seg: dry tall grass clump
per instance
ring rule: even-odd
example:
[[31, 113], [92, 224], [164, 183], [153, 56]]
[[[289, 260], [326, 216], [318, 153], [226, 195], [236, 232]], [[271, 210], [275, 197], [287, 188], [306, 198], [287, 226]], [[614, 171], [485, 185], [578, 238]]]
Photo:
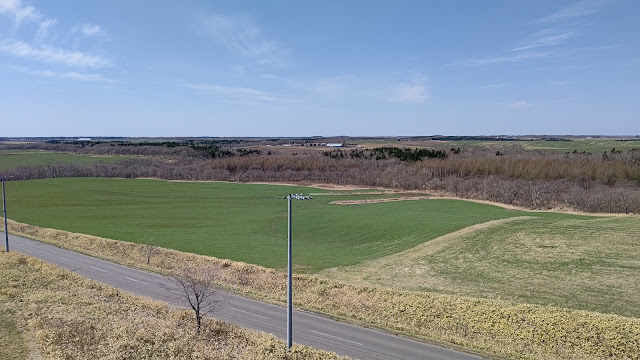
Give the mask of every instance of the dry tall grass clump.
[[[526, 359], [565, 359], [569, 358], [592, 359], [640, 359], [640, 319], [590, 312], [457, 296], [351, 286], [308, 275], [295, 275], [294, 280], [294, 302], [296, 306], [345, 318], [353, 321], [445, 343], [453, 344], [503, 356]], [[220, 265], [219, 286], [275, 303], [284, 303], [286, 294], [286, 274], [258, 266], [160, 248], [153, 256], [148, 267], [144, 245], [124, 242], [11, 222], [9, 227], [12, 232], [113, 261], [163, 273], [184, 265]]]
[[0, 257], [0, 304], [15, 311], [26, 338], [33, 342], [33, 347], [46, 359], [343, 359], [335, 354], [297, 345], [288, 353], [284, 342], [269, 334], [245, 329], [215, 319], [204, 319], [201, 332], [192, 327], [192, 313], [165, 304], [130, 295], [33, 258], [15, 253], [2, 253]]

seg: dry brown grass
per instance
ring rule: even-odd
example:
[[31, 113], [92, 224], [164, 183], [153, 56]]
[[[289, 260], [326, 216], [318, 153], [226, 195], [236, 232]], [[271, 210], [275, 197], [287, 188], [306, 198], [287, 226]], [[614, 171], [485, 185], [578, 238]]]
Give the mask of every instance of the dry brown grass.
[[36, 348], [46, 359], [256, 359], [343, 359], [335, 354], [295, 344], [291, 352], [287, 352], [284, 342], [269, 334], [245, 329], [214, 319], [204, 319], [201, 332], [194, 331], [192, 313], [158, 302], [124, 293], [116, 289], [93, 281], [36, 259], [15, 253], [5, 253], [0, 256], [0, 301], [16, 312], [25, 337], [32, 338]]
[[7, 360], [22, 360], [27, 358], [29, 351], [26, 342], [17, 326], [17, 321], [15, 311], [5, 302], [0, 300], [0, 359]]
[[[503, 356], [527, 359], [565, 359], [569, 358], [592, 359], [618, 358], [625, 359], [640, 359], [640, 319], [589, 312], [460, 296], [383, 289], [348, 285], [307, 275], [295, 275], [294, 280], [294, 302], [296, 306], [345, 318], [351, 321], [429, 339], [433, 341], [453, 344]], [[143, 245], [123, 242], [11, 222], [10, 228], [12, 232], [117, 262], [163, 273], [183, 264], [217, 264], [222, 267], [220, 286], [274, 303], [284, 303], [286, 294], [286, 274], [258, 266], [164, 249], [153, 256], [150, 267], [146, 267], [146, 258]]]

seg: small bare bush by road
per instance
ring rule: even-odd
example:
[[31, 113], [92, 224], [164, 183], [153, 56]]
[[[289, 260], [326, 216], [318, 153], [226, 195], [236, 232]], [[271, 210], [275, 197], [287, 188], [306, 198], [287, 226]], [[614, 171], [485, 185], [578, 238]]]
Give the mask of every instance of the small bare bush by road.
[[[272, 335], [243, 328], [210, 318], [203, 319], [201, 330], [197, 332], [192, 325], [192, 315], [189, 311], [176, 308], [163, 303], [136, 296], [96, 282], [42, 261], [16, 253], [0, 253], [0, 322], [8, 318], [5, 309], [15, 309], [15, 316], [10, 316], [22, 333], [22, 338], [31, 343], [31, 355], [18, 358], [41, 359], [192, 359], [212, 360], [216, 359], [263, 360], [346, 359], [332, 353], [295, 344], [289, 352], [284, 342]], [[0, 325], [0, 337], [10, 339], [5, 336], [15, 333], [15, 329]], [[0, 350], [1, 359], [13, 359], [4, 355]], [[24, 346], [19, 350], [24, 356], [26, 351]]]
[[197, 331], [200, 332], [203, 316], [209, 314], [221, 309], [224, 304], [224, 301], [218, 291], [214, 286], [214, 282], [218, 280], [220, 267], [216, 265], [210, 265], [206, 264], [201, 266], [194, 265], [180, 266], [173, 271], [171, 277], [173, 283], [162, 284], [166, 290], [186, 301], [189, 307], [194, 311], [197, 327]]

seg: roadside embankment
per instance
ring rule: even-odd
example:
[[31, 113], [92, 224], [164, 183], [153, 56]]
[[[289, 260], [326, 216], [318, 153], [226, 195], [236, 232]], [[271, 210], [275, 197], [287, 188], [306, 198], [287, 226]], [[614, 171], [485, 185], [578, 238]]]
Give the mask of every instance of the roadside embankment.
[[[525, 359], [565, 359], [569, 358], [592, 359], [640, 359], [640, 319], [599, 313], [467, 297], [354, 286], [322, 279], [311, 275], [295, 275], [294, 305], [299, 307], [328, 314], [354, 322], [430, 340], [435, 342], [452, 344], [500, 356]], [[215, 263], [221, 267], [219, 286], [260, 299], [282, 304], [286, 298], [286, 274], [258, 266], [160, 248], [155, 248], [147, 265], [149, 247], [142, 245], [12, 222], [8, 225], [10, 232], [119, 263], [162, 273], [187, 264]]]
[[[28, 359], [247, 359], [298, 359], [348, 359], [332, 353], [296, 344], [289, 353], [284, 342], [269, 334], [243, 328], [210, 318], [205, 318], [200, 332], [196, 331], [192, 312], [140, 297], [131, 295], [31, 257], [15, 253], [1, 253], [0, 261], [0, 314], [9, 312], [16, 313], [12, 320], [22, 332], [22, 341], [29, 344], [30, 352]], [[7, 332], [4, 326], [0, 330], [3, 339]]]

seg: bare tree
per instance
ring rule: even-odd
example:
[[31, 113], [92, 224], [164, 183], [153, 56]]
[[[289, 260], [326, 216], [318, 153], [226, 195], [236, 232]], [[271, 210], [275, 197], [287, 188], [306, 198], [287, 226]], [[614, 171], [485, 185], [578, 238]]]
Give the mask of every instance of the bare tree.
[[220, 268], [217, 266], [192, 266], [179, 267], [174, 272], [172, 276], [175, 284], [164, 284], [163, 286], [172, 293], [177, 295], [186, 300], [189, 305], [195, 314], [197, 325], [197, 331], [200, 332], [202, 319], [205, 314], [213, 312], [220, 309], [224, 303], [223, 299], [219, 295], [217, 290], [212, 283], [217, 278]]
[[532, 180], [529, 184], [531, 196], [531, 208], [533, 209], [537, 209], [539, 204], [541, 201], [541, 192], [538, 186], [534, 186]]
[[156, 253], [158, 251], [158, 247], [150, 244], [146, 244], [144, 247], [144, 252], [146, 256], [147, 260], [147, 266], [149, 266], [152, 255]]

